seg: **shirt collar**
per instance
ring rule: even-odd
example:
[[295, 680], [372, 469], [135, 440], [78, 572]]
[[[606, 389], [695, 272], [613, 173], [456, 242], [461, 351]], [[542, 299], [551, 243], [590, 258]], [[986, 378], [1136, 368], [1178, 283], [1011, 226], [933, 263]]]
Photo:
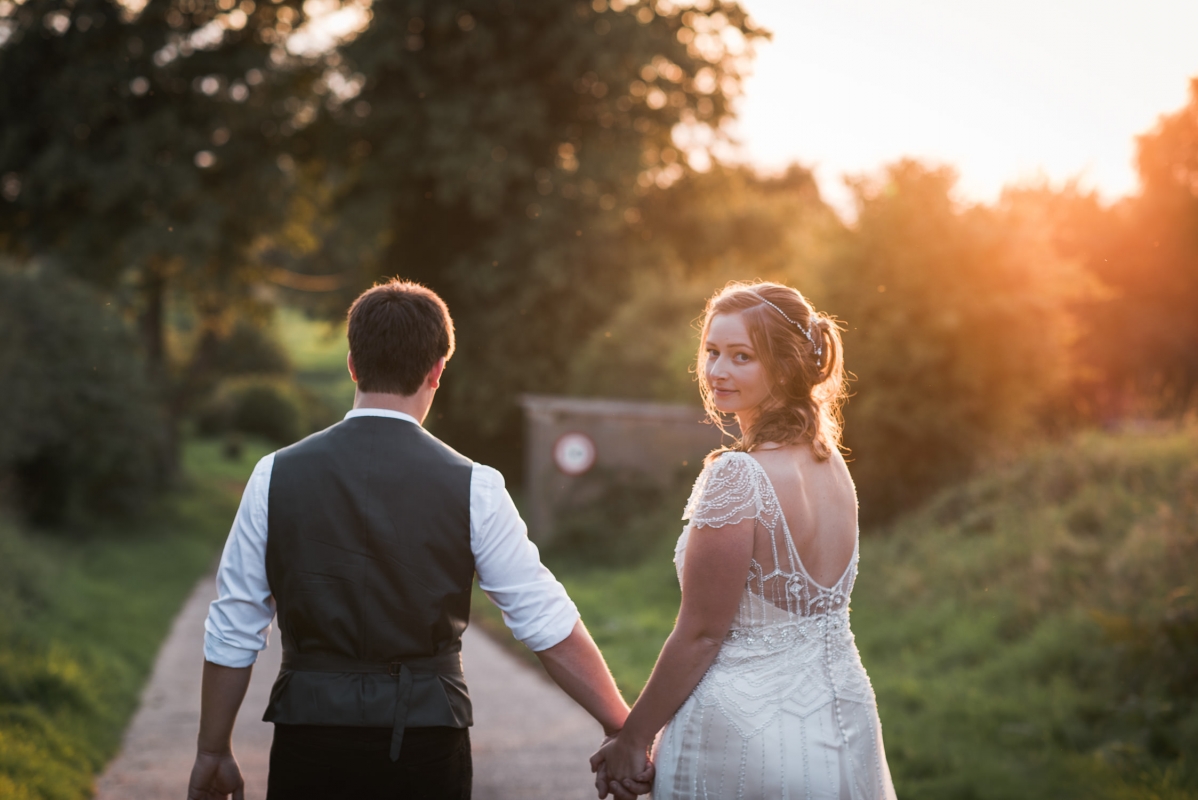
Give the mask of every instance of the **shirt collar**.
[[353, 409], [346, 413], [344, 419], [348, 419], [367, 416], [392, 418], [413, 423], [419, 426], [420, 424], [415, 418], [405, 413], [388, 409], [376, 408], [361, 408]]

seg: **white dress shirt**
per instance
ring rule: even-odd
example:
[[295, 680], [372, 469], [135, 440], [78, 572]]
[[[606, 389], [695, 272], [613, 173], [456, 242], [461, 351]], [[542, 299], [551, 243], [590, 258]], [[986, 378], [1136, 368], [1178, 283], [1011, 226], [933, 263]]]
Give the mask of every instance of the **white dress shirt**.
[[[513, 635], [533, 651], [542, 651], [562, 641], [570, 634], [580, 615], [562, 585], [542, 563], [506, 488], [500, 472], [474, 462], [470, 486], [470, 542], [481, 589], [500, 610]], [[266, 646], [276, 606], [267, 580], [265, 559], [268, 530], [268, 498], [274, 453], [259, 460], [246, 486], [222, 556], [217, 575], [218, 599], [211, 603], [205, 626], [204, 654], [207, 661], [230, 667], [249, 667]], [[406, 413], [365, 407], [348, 412], [345, 419], [361, 416], [382, 416], [420, 424]]]

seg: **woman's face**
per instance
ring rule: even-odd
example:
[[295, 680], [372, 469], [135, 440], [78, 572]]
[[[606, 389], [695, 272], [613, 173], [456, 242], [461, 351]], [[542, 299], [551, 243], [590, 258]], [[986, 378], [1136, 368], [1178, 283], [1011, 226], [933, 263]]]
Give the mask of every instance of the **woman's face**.
[[766, 372], [753, 347], [741, 313], [715, 315], [711, 318], [704, 344], [706, 354], [705, 375], [716, 407], [720, 412], [736, 414], [744, 427], [769, 395]]

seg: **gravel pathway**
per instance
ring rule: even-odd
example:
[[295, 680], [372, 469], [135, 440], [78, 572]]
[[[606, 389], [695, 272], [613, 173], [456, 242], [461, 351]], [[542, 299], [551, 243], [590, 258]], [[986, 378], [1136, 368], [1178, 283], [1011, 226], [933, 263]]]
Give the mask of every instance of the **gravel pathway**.
[[[511, 655], [474, 626], [463, 637], [464, 667], [474, 703], [475, 725], [471, 730], [474, 759], [474, 800], [585, 800], [595, 796], [587, 759], [602, 738], [598, 725], [544, 676]], [[211, 575], [199, 583], [175, 621], [158, 657], [139, 709], [126, 732], [121, 751], [96, 782], [97, 800], [159, 800], [184, 798], [198, 731], [203, 625], [208, 605], [216, 596]], [[234, 733], [234, 749], [247, 782], [246, 800], [264, 799], [272, 725], [260, 721], [282, 654], [275, 635], [270, 647], [258, 660]]]

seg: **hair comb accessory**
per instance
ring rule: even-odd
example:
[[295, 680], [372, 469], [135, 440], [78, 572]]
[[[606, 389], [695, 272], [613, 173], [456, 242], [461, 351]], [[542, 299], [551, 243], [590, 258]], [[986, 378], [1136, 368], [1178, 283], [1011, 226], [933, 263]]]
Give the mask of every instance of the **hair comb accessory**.
[[822, 341], [817, 343], [811, 334], [810, 330], [793, 320], [779, 307], [770, 301], [759, 296], [762, 301], [772, 307], [782, 315], [785, 320], [795, 326], [813, 346], [816, 357], [817, 366], [821, 366], [822, 352]]

